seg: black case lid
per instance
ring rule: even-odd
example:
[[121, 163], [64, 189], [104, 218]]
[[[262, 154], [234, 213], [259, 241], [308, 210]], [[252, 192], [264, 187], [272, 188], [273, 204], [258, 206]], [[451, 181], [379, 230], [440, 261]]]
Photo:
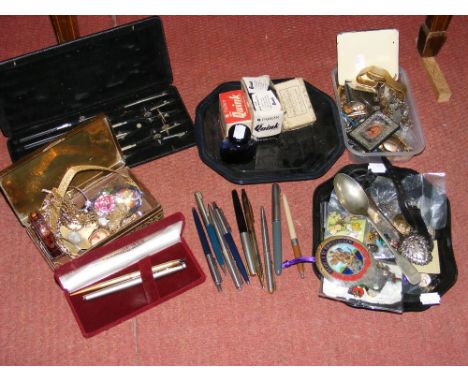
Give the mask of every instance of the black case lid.
[[73, 113], [86, 111], [90, 107], [106, 103], [121, 96], [149, 87], [169, 85], [173, 80], [166, 42], [161, 21], [159, 17], [152, 17], [138, 22], [117, 27], [72, 41], [14, 58], [0, 63], [0, 127], [5, 136], [11, 137], [24, 129]]

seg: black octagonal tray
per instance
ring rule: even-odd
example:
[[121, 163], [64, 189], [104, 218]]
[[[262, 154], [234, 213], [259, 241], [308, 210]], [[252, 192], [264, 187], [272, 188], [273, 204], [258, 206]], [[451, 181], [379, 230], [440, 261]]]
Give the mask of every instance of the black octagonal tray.
[[[432, 288], [431, 292], [438, 293], [441, 297], [456, 283], [458, 272], [453, 250], [452, 246], [451, 231], [451, 212], [449, 200], [447, 198], [447, 223], [445, 227], [435, 231], [434, 239], [437, 241], [440, 265], [440, 274], [432, 275], [433, 279], [431, 283]], [[312, 255], [314, 255], [320, 243], [323, 239], [323, 224], [320, 206], [322, 202], [328, 202], [333, 189], [333, 177], [316, 187], [313, 194], [312, 205], [312, 215], [313, 223], [312, 227], [313, 241], [313, 248]], [[351, 165], [347, 165], [336, 173], [344, 173], [352, 177], [362, 184], [368, 184], [370, 180], [376, 175], [369, 172], [367, 164], [355, 164]], [[424, 305], [420, 299], [420, 294], [407, 293], [403, 290], [403, 312], [419, 312], [429, 309], [432, 305]], [[418, 174], [415, 170], [407, 168], [393, 167], [393, 172], [398, 178], [402, 179], [409, 175]], [[429, 196], [432, 192], [432, 186], [430, 182], [424, 181], [424, 188]], [[322, 276], [314, 264], [313, 269], [317, 277], [321, 279]], [[380, 176], [389, 177], [387, 173], [377, 175]], [[349, 303], [347, 304], [353, 306], [353, 304]]]
[[[282, 133], [276, 137], [260, 140], [257, 149], [256, 155], [250, 162], [242, 164], [230, 164], [222, 161], [220, 157], [220, 146], [223, 136], [219, 118], [219, 93], [241, 89], [240, 82], [228, 82], [220, 85], [211, 92], [198, 106], [196, 110], [195, 129], [195, 137], [201, 159], [207, 165], [231, 182], [239, 184], [252, 184], [274, 182], [315, 179], [323, 175], [336, 161], [344, 151], [344, 144], [341, 131], [338, 110], [334, 101], [327, 95], [307, 82], [305, 84], [317, 118], [314, 124], [295, 130]], [[279, 82], [284, 80], [276, 80], [272, 82]]]

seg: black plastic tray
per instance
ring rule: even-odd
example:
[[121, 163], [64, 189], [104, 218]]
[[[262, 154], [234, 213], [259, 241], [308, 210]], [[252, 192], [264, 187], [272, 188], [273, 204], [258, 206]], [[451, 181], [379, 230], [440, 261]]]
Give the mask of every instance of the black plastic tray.
[[[435, 286], [432, 292], [436, 292], [441, 296], [447, 292], [456, 282], [458, 272], [452, 247], [451, 234], [451, 221], [450, 204], [447, 199], [447, 223], [445, 227], [436, 231], [435, 235], [438, 245], [440, 265], [440, 274], [434, 277], [433, 282]], [[333, 177], [328, 180], [317, 187], [313, 194], [312, 206], [313, 232], [313, 257], [323, 237], [323, 225], [321, 220], [320, 203], [324, 201], [329, 201], [333, 188]], [[424, 305], [420, 302], [419, 295], [415, 294], [403, 294], [403, 308], [404, 312], [417, 312], [427, 310], [432, 305]], [[346, 166], [337, 172], [347, 174], [363, 184], [368, 174], [368, 164], [361, 164], [359, 165], [350, 165]], [[393, 167], [394, 170], [401, 179], [412, 174], [417, 174], [417, 172], [411, 169]], [[314, 263], [313, 270], [317, 277], [321, 279], [322, 277]], [[433, 186], [428, 182], [423, 186], [429, 188]], [[376, 174], [379, 176], [386, 176], [385, 172], [384, 174]]]
[[278, 137], [260, 140], [255, 157], [250, 162], [243, 164], [228, 164], [221, 160], [219, 150], [223, 137], [219, 119], [219, 94], [223, 92], [240, 89], [240, 82], [228, 82], [220, 85], [209, 94], [198, 106], [196, 110], [195, 129], [195, 139], [198, 146], [200, 156], [203, 162], [231, 182], [239, 184], [250, 184], [275, 182], [314, 179], [323, 175], [336, 161], [344, 151], [344, 144], [340, 124], [338, 111], [335, 103], [331, 98], [305, 81], [307, 90], [318, 120], [312, 125], [300, 129], [282, 133]]

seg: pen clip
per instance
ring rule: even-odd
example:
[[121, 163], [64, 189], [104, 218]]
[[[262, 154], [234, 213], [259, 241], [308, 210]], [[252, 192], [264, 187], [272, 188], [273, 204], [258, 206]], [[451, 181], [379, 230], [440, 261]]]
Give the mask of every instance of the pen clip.
[[203, 200], [203, 196], [201, 192], [198, 191], [194, 193], [194, 194], [197, 206], [202, 219], [206, 227], [209, 223], [208, 214]]
[[219, 227], [222, 234], [222, 235], [226, 235], [229, 231], [229, 226], [226, 221], [221, 209], [217, 206], [216, 202], [213, 202], [212, 204], [214, 211], [214, 218], [218, 224]]

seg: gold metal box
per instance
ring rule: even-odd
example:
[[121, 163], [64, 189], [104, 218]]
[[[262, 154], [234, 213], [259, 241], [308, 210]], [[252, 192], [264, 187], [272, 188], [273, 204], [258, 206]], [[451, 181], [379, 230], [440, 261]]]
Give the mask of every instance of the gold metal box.
[[140, 228], [153, 221], [162, 219], [163, 213], [161, 205], [137, 179], [126, 166], [110, 126], [105, 116], [100, 115], [74, 129], [45, 148], [37, 150], [0, 172], [0, 188], [13, 211], [39, 249], [52, 269], [69, 261], [72, 257], [65, 255], [53, 256], [30, 224], [30, 214], [41, 209], [48, 191], [59, 187], [65, 177], [70, 176], [70, 169], [98, 166], [109, 170], [103, 171], [92, 169], [79, 172], [70, 177], [70, 183], [67, 187], [68, 193], [79, 191], [82, 195], [94, 189], [104, 187], [109, 182], [115, 182], [115, 178], [129, 179], [142, 193], [143, 205], [140, 216], [122, 227], [96, 244], [80, 252], [80, 256], [92, 249], [104, 244], [133, 230]]

